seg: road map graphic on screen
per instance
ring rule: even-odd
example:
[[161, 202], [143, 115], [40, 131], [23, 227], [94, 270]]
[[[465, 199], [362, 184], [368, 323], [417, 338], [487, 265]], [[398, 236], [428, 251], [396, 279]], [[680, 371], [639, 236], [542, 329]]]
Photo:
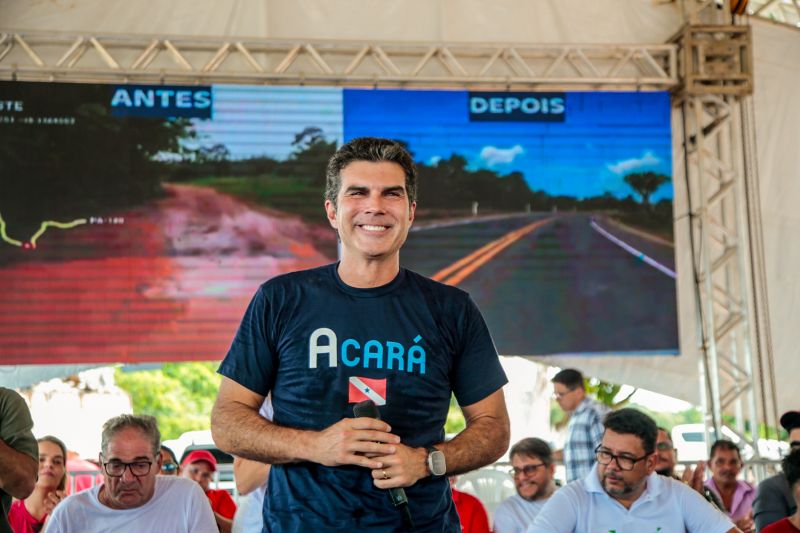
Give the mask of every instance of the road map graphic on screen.
[[415, 157], [420, 176], [417, 218], [400, 258], [404, 266], [470, 292], [485, 315], [500, 353], [508, 355], [678, 353], [672, 214], [670, 106], [667, 93], [548, 93], [386, 90], [292, 87], [50, 84], [2, 82], [0, 94], [0, 365], [205, 360], [223, 357], [252, 294], [261, 282], [282, 273], [336, 261], [338, 243], [323, 213], [324, 170], [328, 158], [342, 142], [363, 135], [392, 137], [404, 143]]

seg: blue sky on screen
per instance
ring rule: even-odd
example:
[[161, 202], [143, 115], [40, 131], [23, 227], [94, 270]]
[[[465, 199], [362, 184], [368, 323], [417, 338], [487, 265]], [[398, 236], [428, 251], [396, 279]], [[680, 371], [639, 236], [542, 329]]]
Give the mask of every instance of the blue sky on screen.
[[[504, 175], [513, 171], [522, 172], [532, 189], [544, 191], [552, 195], [566, 195], [581, 198], [602, 195], [605, 191], [622, 198], [634, 191], [622, 180], [627, 173], [653, 171], [671, 176], [671, 136], [669, 95], [665, 92], [631, 93], [590, 92], [566, 94], [566, 118], [564, 122], [469, 122], [468, 91], [374, 90], [344, 89], [344, 141], [361, 136], [383, 136], [407, 141], [417, 162], [431, 164], [457, 153], [467, 158], [469, 169], [487, 168]], [[673, 197], [672, 183], [667, 183], [651, 196], [651, 202]]]

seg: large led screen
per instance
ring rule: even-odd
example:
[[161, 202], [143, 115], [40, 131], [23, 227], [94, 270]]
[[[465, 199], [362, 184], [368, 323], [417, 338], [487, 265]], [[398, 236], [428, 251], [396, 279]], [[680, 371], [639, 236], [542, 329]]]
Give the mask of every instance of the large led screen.
[[484, 313], [500, 353], [514, 355], [627, 353], [676, 354], [677, 350], [669, 101], [666, 93], [509, 93], [238, 86], [162, 86], [45, 84], [0, 82], [0, 365], [81, 362], [133, 362], [219, 359], [226, 351], [246, 305], [259, 284], [277, 274], [336, 261], [336, 236], [324, 217], [322, 195], [326, 161], [341, 142], [363, 135], [392, 137], [405, 143], [417, 161], [420, 177], [417, 217], [400, 259], [406, 267], [469, 291]]

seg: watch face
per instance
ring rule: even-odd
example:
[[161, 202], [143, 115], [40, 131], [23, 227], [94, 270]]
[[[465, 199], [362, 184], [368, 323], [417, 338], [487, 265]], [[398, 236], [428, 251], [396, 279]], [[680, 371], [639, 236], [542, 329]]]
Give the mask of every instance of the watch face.
[[429, 459], [429, 467], [432, 474], [438, 476], [442, 476], [446, 473], [446, 469], [445, 458], [443, 452], [438, 450], [430, 452], [428, 459]]

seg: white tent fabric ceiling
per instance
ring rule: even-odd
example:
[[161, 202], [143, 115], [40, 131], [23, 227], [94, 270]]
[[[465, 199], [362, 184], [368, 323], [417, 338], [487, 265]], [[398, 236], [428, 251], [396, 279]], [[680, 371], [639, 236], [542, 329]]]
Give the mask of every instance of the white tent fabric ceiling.
[[[682, 21], [677, 3], [642, 0], [497, 0], [406, 0], [390, 2], [379, 0], [231, 0], [227, 2], [88, 0], [0, 0], [3, 29], [196, 36], [404, 41], [555, 43], [663, 43], [680, 28]], [[800, 304], [800, 282], [794, 274], [800, 269], [800, 246], [794, 233], [800, 225], [800, 159], [797, 155], [800, 123], [800, 99], [796, 99], [796, 87], [800, 86], [800, 31], [753, 18], [756, 135], [770, 318], [777, 378], [778, 410], [798, 408], [793, 380], [800, 370], [800, 359], [795, 355], [797, 339], [793, 313]], [[694, 287], [692, 281], [685, 191], [680, 176], [675, 178], [676, 239], [681, 357], [563, 357], [541, 358], [550, 364], [577, 367], [590, 375], [675, 396], [694, 403], [699, 403], [698, 350]], [[683, 163], [677, 159], [673, 165], [677, 173]], [[676, 146], [680, 141], [678, 128], [674, 128]]]

